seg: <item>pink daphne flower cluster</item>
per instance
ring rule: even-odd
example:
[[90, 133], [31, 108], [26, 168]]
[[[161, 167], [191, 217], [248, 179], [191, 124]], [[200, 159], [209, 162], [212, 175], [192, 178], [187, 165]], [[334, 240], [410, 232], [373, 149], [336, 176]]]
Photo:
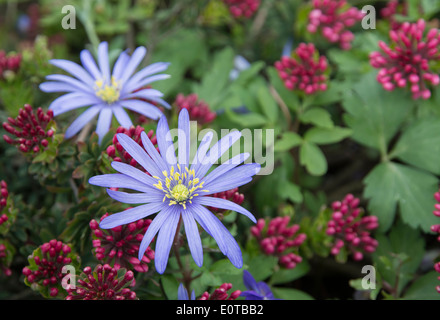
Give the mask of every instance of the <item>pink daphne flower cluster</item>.
[[7, 73], [10, 72], [17, 72], [20, 66], [22, 58], [20, 54], [6, 54], [4, 50], [0, 50], [0, 80], [4, 79], [7, 77]]
[[186, 96], [182, 94], [178, 94], [176, 98], [175, 103], [179, 112], [183, 109], [187, 109], [190, 119], [197, 122], [202, 125], [212, 122], [216, 118], [217, 114], [215, 112], [211, 111], [208, 104], [202, 100], [199, 100], [198, 95], [193, 93]]
[[[434, 207], [435, 209], [433, 212], [433, 213], [436, 217], [440, 217], [440, 190], [434, 194], [434, 197], [437, 202]], [[432, 231], [437, 234], [437, 240], [440, 241], [440, 224], [436, 224], [436, 225], [431, 226], [431, 231]], [[436, 262], [438, 263], [435, 263], [434, 268], [439, 274], [440, 272], [440, 262]], [[440, 294], [440, 285], [438, 285], [437, 287], [436, 285], [436, 289]], [[440, 276], [439, 275], [438, 280], [440, 280]]]
[[55, 297], [64, 293], [60, 291], [61, 287], [60, 285], [65, 275], [61, 272], [64, 266], [72, 263], [71, 252], [71, 247], [68, 245], [54, 239], [42, 245], [29, 257], [30, 265], [23, 268], [22, 272], [25, 277], [25, 281], [31, 286], [39, 290], [47, 290], [50, 297]]
[[15, 140], [7, 135], [2, 136], [7, 143], [18, 145], [18, 149], [22, 152], [26, 153], [29, 152], [39, 152], [41, 148], [46, 148], [49, 144], [48, 139], [53, 136], [54, 132], [48, 125], [51, 121], [53, 117], [53, 112], [49, 109], [46, 114], [41, 108], [37, 108], [36, 113], [28, 103], [23, 108], [19, 110], [19, 115], [15, 118], [9, 117], [7, 122], [3, 122], [3, 128], [9, 133], [15, 136]]
[[240, 18], [242, 17], [246, 18], [250, 18], [258, 9], [260, 5], [260, 0], [223, 0], [224, 2], [229, 8], [230, 13], [236, 18]]
[[9, 195], [7, 187], [7, 183], [4, 180], [0, 181], [0, 226], [8, 220], [8, 217], [6, 213], [4, 213], [2, 214], [3, 209], [6, 207], [7, 203], [8, 195]]
[[[149, 219], [141, 219], [126, 225], [123, 225], [109, 229], [100, 229], [98, 221], [92, 219], [89, 224], [93, 234], [93, 244], [95, 257], [104, 263], [113, 265], [116, 270], [120, 268], [133, 269], [139, 272], [146, 272], [150, 269], [148, 265], [154, 258], [154, 252], [149, 246], [143, 256], [141, 262], [138, 258], [138, 252], [143, 236], [151, 222]], [[101, 221], [108, 216], [108, 213], [101, 217]]]
[[425, 20], [421, 19], [414, 23], [404, 22], [399, 29], [390, 31], [389, 34], [391, 41], [390, 47], [382, 41], [379, 42], [379, 46], [382, 52], [372, 52], [370, 55], [370, 62], [372, 66], [379, 69], [377, 79], [382, 85], [385, 90], [392, 91], [397, 87], [401, 88], [409, 86], [413, 99], [426, 99], [430, 98], [431, 94], [428, 84], [435, 86], [440, 83], [440, 78], [438, 74], [430, 70], [430, 62], [432, 62], [440, 60], [440, 55], [438, 50], [440, 42], [440, 31], [434, 28], [429, 30], [424, 38], [424, 32], [426, 25]]
[[333, 213], [330, 221], [328, 222], [326, 231], [327, 235], [333, 236], [335, 240], [330, 254], [338, 255], [343, 247], [346, 247], [349, 252], [353, 254], [353, 259], [357, 261], [362, 260], [364, 256], [364, 253], [370, 253], [375, 251], [378, 244], [377, 240], [373, 239], [370, 234], [370, 232], [378, 227], [378, 220], [376, 216], [363, 216], [363, 210], [358, 207], [360, 200], [349, 193], [342, 201], [335, 201], [332, 205]]
[[[106, 150], [107, 155], [113, 159], [114, 161], [126, 163], [143, 171], [146, 170], [140, 165], [137, 162], [129, 153], [125, 151], [119, 142], [116, 136], [120, 133], [123, 133], [133, 139], [138, 144], [143, 148], [141, 137], [141, 133], [146, 130], [141, 126], [137, 125], [136, 127], [132, 126], [128, 129], [121, 126], [117, 128], [115, 136], [113, 138], [113, 144], [109, 145]], [[157, 145], [157, 139], [152, 129], [147, 134], [153, 145]]]
[[275, 67], [278, 71], [279, 76], [284, 82], [285, 87], [290, 90], [298, 89], [308, 94], [312, 94], [318, 91], [323, 91], [327, 90], [327, 86], [326, 82], [327, 78], [325, 74], [328, 66], [327, 59], [323, 56], [319, 56], [318, 52], [313, 44], [300, 43], [297, 49], [293, 52], [291, 57], [287, 56], [283, 56], [280, 61], [275, 62]]
[[197, 300], [234, 300], [238, 298], [240, 296], [241, 292], [240, 290], [233, 291], [232, 293], [228, 294], [227, 290], [228, 291], [232, 289], [232, 284], [230, 283], [223, 283], [219, 288], [215, 289], [213, 293], [209, 294], [207, 291], [203, 293], [201, 297]]
[[313, 0], [312, 3], [313, 8], [309, 15], [309, 22], [307, 29], [310, 33], [315, 33], [319, 30], [328, 41], [332, 43], [338, 43], [342, 49], [347, 50], [351, 48], [351, 43], [354, 38], [353, 33], [346, 28], [348, 28], [354, 25], [364, 17], [364, 13], [360, 10], [354, 7], [350, 7], [345, 0]]
[[127, 271], [124, 269], [117, 270], [106, 263], [105, 265], [97, 265], [93, 271], [89, 266], [84, 268], [77, 285], [75, 288], [69, 288], [66, 300], [136, 300], [137, 298], [136, 293], [129, 288], [134, 282], [134, 273], [131, 271]]
[[302, 257], [295, 253], [289, 250], [294, 248], [297, 252], [299, 246], [305, 241], [306, 237], [304, 233], [296, 234], [299, 230], [300, 226], [296, 224], [289, 227], [288, 226], [290, 219], [289, 215], [284, 217], [276, 217], [270, 220], [266, 228], [266, 219], [259, 219], [256, 225], [250, 229], [252, 235], [255, 236], [263, 252], [268, 255], [279, 256], [279, 263], [288, 269], [292, 269], [296, 267], [296, 265], [302, 261]]

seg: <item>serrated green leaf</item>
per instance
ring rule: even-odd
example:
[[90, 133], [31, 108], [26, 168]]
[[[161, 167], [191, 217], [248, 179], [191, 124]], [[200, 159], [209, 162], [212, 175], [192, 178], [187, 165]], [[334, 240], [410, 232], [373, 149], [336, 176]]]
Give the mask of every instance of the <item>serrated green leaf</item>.
[[281, 138], [276, 141], [274, 145], [274, 151], [277, 152], [281, 152], [290, 150], [292, 148], [297, 146], [301, 144], [302, 140], [301, 136], [294, 132], [286, 132], [282, 134]]
[[304, 140], [317, 144], [330, 144], [338, 142], [350, 136], [353, 130], [347, 128], [337, 127], [329, 128], [313, 127], [306, 132], [304, 136]]
[[291, 201], [296, 203], [300, 203], [303, 201], [303, 197], [299, 186], [287, 180], [282, 180], [278, 185], [278, 192], [281, 198], [290, 200]]
[[311, 108], [306, 110], [305, 112], [300, 115], [300, 119], [302, 123], [309, 124], [313, 124], [317, 126], [330, 129], [334, 127], [334, 124], [331, 117], [330, 113], [326, 110], [322, 108], [314, 107], [316, 108]]
[[324, 154], [317, 145], [311, 142], [305, 141], [300, 147], [300, 164], [303, 165], [310, 174], [316, 176], [320, 176], [326, 173], [327, 169], [327, 161]]
[[405, 129], [394, 148], [390, 154], [390, 157], [396, 157], [401, 160], [416, 167], [427, 170], [435, 174], [440, 174], [440, 119], [436, 118], [425, 118], [412, 123], [409, 127]]
[[345, 123], [353, 130], [352, 138], [356, 141], [366, 146], [380, 150], [384, 155], [387, 151], [389, 142], [395, 135], [406, 118], [413, 105], [413, 100], [409, 97], [407, 93], [397, 90], [390, 92], [383, 89], [376, 79], [376, 72], [370, 72], [362, 77], [360, 81], [352, 86], [352, 90], [347, 90], [343, 97], [343, 106], [347, 113], [344, 116]]
[[270, 279], [270, 284], [273, 285], [285, 283], [288, 283], [295, 280], [300, 278], [305, 275], [310, 271], [310, 266], [306, 260], [303, 260], [302, 262], [298, 264], [295, 268], [291, 269], [281, 269], [275, 272]]
[[439, 275], [436, 271], [432, 271], [417, 279], [408, 289], [404, 295], [403, 299], [408, 300], [440, 300], [440, 295], [436, 289], [439, 281], [438, 279]]
[[365, 185], [364, 196], [369, 199], [368, 209], [370, 213], [377, 216], [379, 220], [379, 230], [384, 231], [389, 229], [396, 215], [397, 208], [398, 209], [402, 220], [414, 228], [420, 228], [428, 233], [432, 225], [437, 223], [436, 218], [432, 213], [435, 202], [433, 195], [438, 189], [438, 179], [434, 176], [426, 172], [400, 164], [391, 162], [387, 162], [380, 164], [373, 169], [364, 180]]

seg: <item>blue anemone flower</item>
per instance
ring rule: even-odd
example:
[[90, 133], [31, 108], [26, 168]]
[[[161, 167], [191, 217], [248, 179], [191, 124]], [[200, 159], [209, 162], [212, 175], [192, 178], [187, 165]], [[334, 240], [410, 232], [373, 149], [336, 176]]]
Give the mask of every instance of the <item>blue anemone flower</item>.
[[243, 280], [244, 284], [248, 290], [241, 292], [240, 296], [244, 297], [248, 300], [281, 300], [274, 297], [274, 296], [269, 287], [266, 283], [262, 281], [257, 283], [251, 273], [244, 269], [243, 276]]
[[138, 113], [155, 120], [159, 119], [162, 113], [156, 106], [142, 99], [158, 103], [170, 109], [169, 104], [162, 99], [163, 94], [157, 90], [145, 87], [152, 82], [168, 78], [168, 74], [156, 74], [165, 71], [168, 67], [169, 63], [158, 62], [150, 65], [135, 73], [136, 69], [142, 61], [147, 51], [144, 47], [137, 47], [130, 57], [125, 51], [118, 56], [111, 73], [108, 52], [108, 42], [99, 43], [97, 65], [90, 51], [85, 49], [80, 52], [81, 66], [69, 60], [55, 59], [50, 60], [51, 64], [70, 73], [73, 77], [60, 74], [53, 74], [46, 77], [47, 82], [40, 84], [40, 89], [45, 92], [68, 92], [53, 101], [48, 108], [54, 111], [54, 116], [82, 107], [89, 107], [71, 123], [65, 133], [65, 138], [70, 138], [80, 131], [84, 126], [99, 114], [96, 131], [100, 139], [109, 131], [113, 114], [121, 126], [128, 128], [133, 124], [124, 108]]
[[215, 215], [204, 206], [233, 210], [246, 216], [255, 223], [256, 219], [248, 210], [228, 200], [212, 197], [210, 195], [244, 185], [252, 180], [252, 176], [258, 173], [261, 167], [258, 163], [241, 164], [249, 157], [248, 153], [239, 154], [219, 165], [208, 173], [208, 171], [219, 159], [241, 136], [240, 131], [233, 131], [221, 139], [209, 149], [213, 136], [213, 132], [208, 132], [203, 138], [191, 163], [189, 158], [190, 148], [190, 129], [189, 116], [186, 109], [181, 110], [178, 121], [178, 157], [175, 152], [173, 142], [166, 118], [161, 116], [157, 126], [156, 135], [160, 154], [155, 148], [145, 133], [141, 134], [143, 148], [125, 134], [118, 134], [117, 139], [122, 146], [150, 175], [127, 164], [114, 161], [111, 166], [120, 173], [99, 175], [89, 179], [89, 184], [110, 188], [126, 188], [138, 191], [141, 193], [129, 193], [107, 189], [109, 196], [118, 201], [130, 204], [144, 204], [106, 217], [101, 221], [100, 227], [106, 229], [133, 222], [137, 220], [157, 213], [144, 236], [139, 249], [139, 260], [157, 233], [155, 254], [155, 265], [158, 272], [163, 273], [166, 268], [169, 254], [178, 226], [183, 223], [190, 251], [195, 262], [200, 267], [203, 263], [203, 249], [197, 223], [215, 239], [222, 253], [227, 256], [235, 267], [241, 268], [243, 264], [241, 250], [233, 236]]

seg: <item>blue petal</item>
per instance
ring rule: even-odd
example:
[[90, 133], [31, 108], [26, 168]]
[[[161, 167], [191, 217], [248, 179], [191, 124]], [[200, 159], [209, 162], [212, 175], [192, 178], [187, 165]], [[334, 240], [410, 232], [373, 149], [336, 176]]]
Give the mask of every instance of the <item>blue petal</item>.
[[118, 82], [120, 78], [121, 78], [125, 68], [130, 58], [128, 54], [126, 52], [122, 52], [119, 56], [114, 65], [112, 75]]
[[[208, 162], [207, 161], [206, 154], [208, 150], [212, 140], [213, 136], [213, 133], [214, 132], [210, 131], [204, 135], [195, 155], [191, 163], [191, 170], [195, 169], [193, 170], [198, 173], [198, 169], [202, 164]], [[204, 163], [203, 161], [206, 159]]]
[[130, 92], [132, 92], [148, 85], [153, 82], [170, 78], [170, 75], [164, 74], [157, 74], [159, 75], [155, 75], [146, 78], [141, 81], [135, 83], [130, 81], [130, 82], [124, 85], [121, 91], [121, 95], [124, 95]]
[[228, 160], [210, 172], [203, 180], [207, 184], [212, 181], [228, 172], [236, 167], [247, 159], [250, 155], [249, 153], [244, 153], [236, 156]]
[[171, 214], [179, 213], [181, 211], [176, 211], [178, 206], [170, 206], [167, 204], [163, 204], [161, 211], [158, 213], [149, 226], [141, 242], [139, 250], [138, 255], [139, 260], [141, 260], [147, 248], [157, 233], [164, 223], [164, 222], [168, 220]]
[[78, 91], [78, 88], [66, 83], [58, 82], [44, 82], [39, 85], [40, 90], [44, 92], [51, 92], [49, 93], [58, 92], [73, 92]]
[[109, 130], [111, 125], [112, 117], [112, 109], [107, 107], [105, 107], [101, 109], [101, 110], [98, 118], [96, 130], [97, 133], [99, 138], [99, 143], [101, 143], [102, 139]]
[[100, 228], [105, 229], [111, 229], [115, 227], [133, 222], [144, 218], [148, 216], [156, 213], [163, 208], [164, 204], [160, 202], [159, 203], [151, 203], [132, 208], [113, 214], [103, 219], [99, 224]]
[[224, 191], [232, 189], [243, 185], [251, 181], [252, 179], [251, 177], [259, 172], [261, 167], [260, 165], [255, 163], [245, 164], [231, 170], [225, 174], [211, 182], [204, 185], [204, 189], [208, 189], [208, 192], [201, 192], [201, 194], [206, 195]]
[[71, 85], [74, 88], [76, 88], [76, 91], [83, 91], [95, 95], [95, 92], [93, 88], [74, 78], [70, 77], [66, 75], [58, 74], [54, 74], [46, 76], [46, 80], [57, 81]]
[[157, 103], [163, 106], [168, 109], [171, 109], [172, 108], [170, 104], [164, 100], [160, 98], [152, 97], [150, 97], [149, 100], [153, 102]]
[[151, 119], [156, 120], [160, 118], [163, 114], [157, 107], [150, 103], [144, 101], [132, 99], [128, 100], [120, 100], [119, 103], [124, 107], [131, 110], [143, 115]]
[[65, 138], [68, 139], [75, 135], [77, 133], [89, 122], [98, 114], [101, 109], [101, 106], [97, 105], [99, 106], [93, 106], [89, 108], [76, 118], [68, 128], [65, 133]]
[[155, 190], [159, 190], [152, 186], [158, 181], [153, 178], [147, 174], [132, 166], [128, 164], [120, 162], [114, 161], [111, 164], [112, 167], [119, 172], [132, 178]]
[[141, 88], [143, 86], [138, 86], [138, 83], [144, 78], [153, 74], [156, 73], [164, 71], [168, 68], [169, 64], [170, 63], [158, 62], [150, 65], [146, 67], [139, 71], [135, 74], [127, 81], [126, 86], [127, 88], [131, 88], [134, 90]]
[[209, 206], [211, 207], [225, 209], [235, 211], [244, 215], [254, 222], [256, 224], [256, 220], [254, 216], [247, 210], [241, 206], [231, 201], [224, 199], [220, 198], [210, 197], [202, 196], [204, 197], [198, 197], [194, 198], [193, 202], [203, 205]]
[[189, 300], [188, 292], [185, 287], [184, 287], [182, 283], [181, 282], [178, 288], [178, 300]]
[[58, 59], [53, 59], [49, 61], [49, 62], [55, 66], [60, 68], [70, 73], [78, 79], [83, 82], [92, 87], [93, 87], [94, 83], [94, 80], [86, 70], [79, 65], [73, 62], [68, 60]]
[[[156, 242], [155, 253], [155, 266], [156, 270], [159, 274], [163, 274], [166, 268], [171, 248], [173, 244], [175, 237], [176, 231], [181, 214], [179, 210], [174, 210], [168, 215], [166, 223], [162, 224], [162, 227], [160, 228]], [[179, 205], [174, 207], [180, 207]]]
[[190, 137], [190, 131], [189, 116], [188, 112], [185, 108], [180, 111], [178, 121], [178, 161], [180, 165], [187, 166], [189, 165]]
[[122, 83], [125, 83], [134, 72], [139, 65], [142, 61], [146, 53], [146, 48], [144, 47], [137, 47], [130, 58], [129, 62], [127, 63], [122, 75], [121, 79]]
[[186, 235], [191, 254], [197, 266], [201, 267], [203, 264], [203, 250], [199, 232], [197, 225], [194, 219], [193, 215], [190, 210], [185, 210], [182, 214], [183, 221]]
[[243, 272], [243, 282], [247, 289], [254, 291], [256, 291], [258, 290], [258, 286], [256, 281], [249, 271], [245, 270]]
[[164, 95], [159, 90], [153, 89], [149, 88], [151, 89], [142, 89], [142, 90], [131, 93], [126, 96], [122, 97], [128, 99], [137, 98], [150, 99], [153, 97], [161, 97]]
[[158, 167], [160, 171], [168, 170], [168, 166], [167, 165], [162, 158], [155, 147], [154, 146], [148, 136], [143, 130], [141, 133], [141, 139], [144, 147], [148, 154], [156, 164]]
[[124, 203], [131, 204], [136, 204], [156, 202], [162, 202], [163, 198], [163, 192], [157, 191], [156, 193], [153, 189], [151, 192], [139, 193], [129, 193], [107, 189], [107, 193], [108, 193], [110, 197], [117, 201]]
[[[117, 134], [117, 138], [122, 147], [147, 171], [154, 176], [160, 176], [161, 172], [156, 163], [152, 160], [141, 146], [132, 139], [125, 134], [121, 133]], [[133, 171], [133, 174], [138, 174], [142, 173], [142, 177], [145, 176], [144, 180], [148, 179], [148, 181], [152, 181], [157, 182], [155, 180], [146, 174], [136, 169], [136, 170], [138, 171]], [[128, 171], [131, 168], [135, 169], [129, 165]], [[117, 163], [114, 164], [119, 166]], [[139, 171], [139, 173], [135, 172]]]
[[113, 105], [112, 110], [117, 120], [120, 125], [126, 128], [130, 128], [133, 124], [130, 118], [123, 108], [117, 105]]
[[201, 161], [202, 163], [198, 169], [196, 173], [197, 176], [204, 176], [208, 171], [214, 163], [216, 163], [219, 158], [241, 137], [241, 133], [238, 131], [233, 131], [218, 141], [208, 152], [205, 158]]
[[98, 47], [98, 61], [99, 67], [101, 71], [103, 79], [108, 83], [110, 83], [110, 70], [108, 54], [108, 43], [106, 42], [101, 42]]
[[177, 164], [177, 160], [175, 155], [175, 151], [171, 135], [166, 118], [167, 117], [163, 116], [159, 120], [156, 132], [157, 141], [161, 156], [168, 165], [173, 165]]
[[245, 300], [264, 300], [264, 298], [260, 295], [252, 291], [242, 291], [240, 295], [241, 297], [245, 297]]
[[142, 192], [151, 192], [152, 188], [139, 181], [124, 174], [106, 174], [102, 175], [95, 176], [90, 178], [88, 182], [93, 185], [109, 188], [124, 188]]
[[81, 62], [84, 68], [93, 76], [95, 80], [100, 80], [102, 77], [102, 75], [98, 68], [92, 55], [87, 49], [85, 49], [81, 51], [80, 56]]
[[85, 93], [79, 92], [75, 92], [73, 93], [68, 93], [59, 97], [53, 101], [49, 107], [53, 112], [55, 117], [68, 111], [87, 106], [99, 104], [101, 103], [101, 101]]

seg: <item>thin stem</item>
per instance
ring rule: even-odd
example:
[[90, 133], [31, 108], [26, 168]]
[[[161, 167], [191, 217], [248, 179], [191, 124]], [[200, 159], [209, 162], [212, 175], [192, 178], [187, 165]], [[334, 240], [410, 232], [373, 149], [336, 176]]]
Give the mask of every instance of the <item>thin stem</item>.
[[187, 268], [187, 264], [183, 263], [181, 258], [179, 249], [180, 247], [179, 243], [180, 233], [180, 229], [182, 221], [182, 217], [180, 217], [179, 220], [173, 242], [173, 251], [180, 269], [183, 277], [182, 281], [184, 285], [188, 292], [190, 292], [190, 287], [192, 279], [191, 275], [192, 271]]

